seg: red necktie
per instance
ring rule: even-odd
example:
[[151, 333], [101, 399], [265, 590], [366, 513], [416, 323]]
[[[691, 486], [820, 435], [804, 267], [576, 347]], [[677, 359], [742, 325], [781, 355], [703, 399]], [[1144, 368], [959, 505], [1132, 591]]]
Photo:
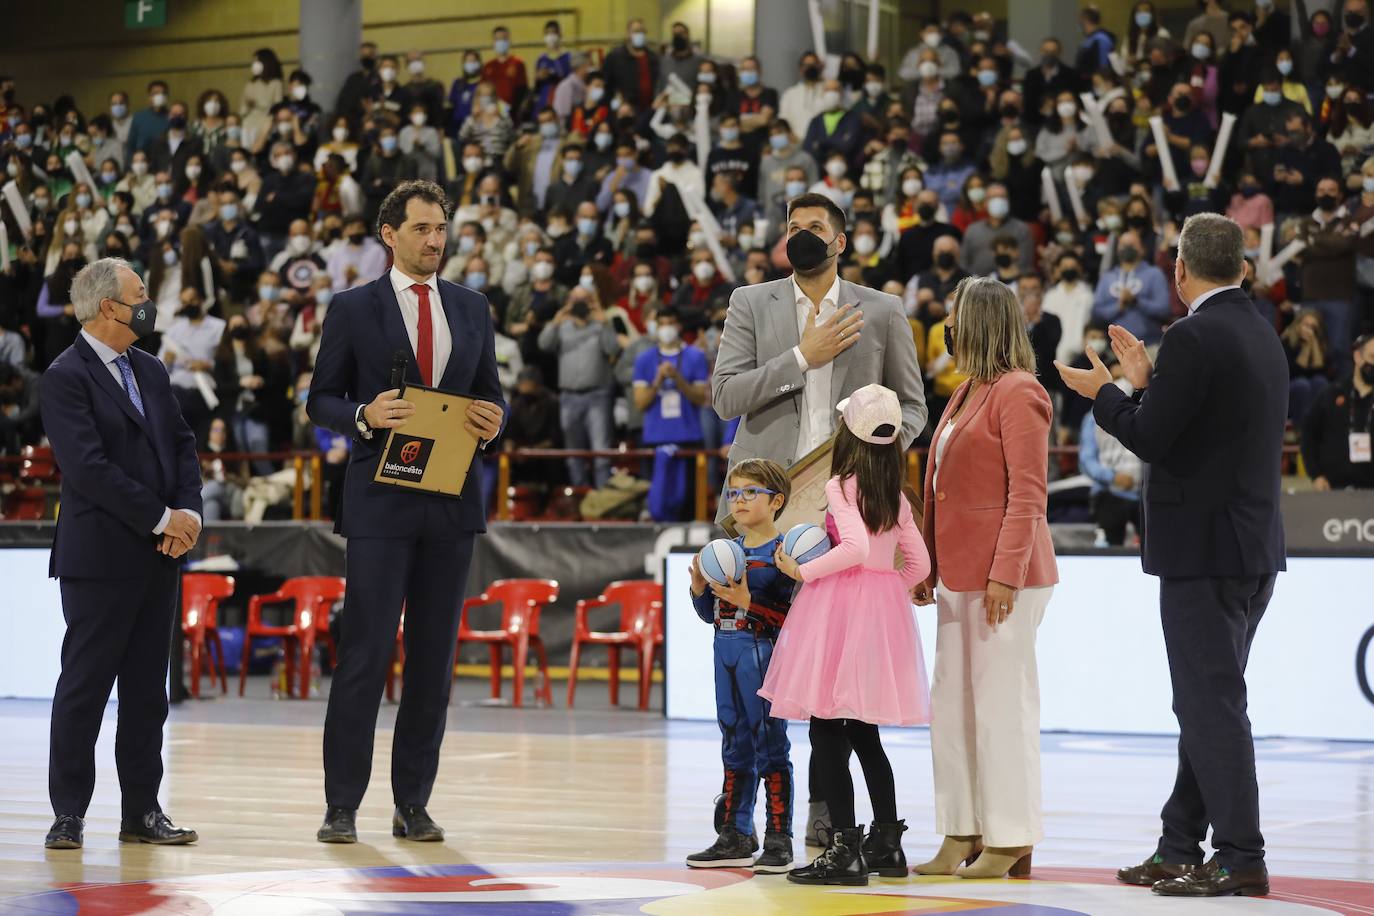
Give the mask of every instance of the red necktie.
[[417, 293], [419, 304], [418, 313], [417, 357], [422, 383], [426, 386], [432, 386], [433, 366], [433, 332], [429, 298], [430, 288], [425, 284], [414, 284], [410, 289]]

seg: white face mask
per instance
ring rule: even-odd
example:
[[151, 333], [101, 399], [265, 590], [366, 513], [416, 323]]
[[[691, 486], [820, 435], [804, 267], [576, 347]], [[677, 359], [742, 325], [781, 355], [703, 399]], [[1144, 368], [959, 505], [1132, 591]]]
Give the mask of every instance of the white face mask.
[[834, 90], [827, 90], [822, 93], [822, 105], [828, 111], [832, 111], [838, 109], [841, 104], [841, 97], [839, 92]]
[[920, 179], [910, 178], [912, 179], [905, 179], [902, 183], [902, 193], [908, 197], [914, 197], [924, 188]]
[[1075, 104], [1068, 101], [1057, 103], [1056, 110], [1061, 118], [1071, 118], [1076, 114], [1077, 108]]
[[742, 250], [748, 251], [753, 248], [755, 239], [753, 233], [742, 233], [737, 236], [738, 247]]
[[698, 261], [693, 267], [693, 273], [699, 282], [703, 283], [707, 282], [715, 276], [716, 272], [715, 265], [709, 261]]
[[396, 70], [392, 67], [380, 68], [379, 75], [383, 82], [389, 83], [394, 81], [396, 76]]
[[215, 99], [209, 99], [204, 106], [204, 112], [205, 116], [213, 118], [220, 114], [221, 107], [219, 101]]
[[201, 174], [201, 167], [192, 165], [186, 167], [185, 172], [187, 179], [193, 182], [197, 180]]
[[531, 267], [531, 274], [532, 278], [538, 281], [543, 281], [551, 278], [554, 272], [554, 265], [547, 261], [538, 261]]
[[348, 137], [348, 129], [345, 127], [335, 127], [332, 132], [333, 139], [337, 143], [342, 143], [346, 141]]
[[656, 336], [659, 344], [666, 347], [670, 347], [677, 343], [679, 339], [679, 328], [675, 325], [661, 325], [656, 328]]
[[579, 285], [580, 287], [589, 291], [596, 291], [596, 284], [594, 276], [590, 275], [581, 275], [579, 279]]
[[408, 69], [411, 74], [415, 76], [419, 76], [424, 73], [425, 65], [422, 60], [416, 60], [408, 62]]
[[156, 93], [151, 97], [151, 101], [154, 108], [163, 108], [167, 103], [167, 95], [164, 93]]
[[463, 159], [463, 167], [465, 172], [469, 174], [473, 174], [481, 171], [483, 166], [483, 160], [479, 157], [467, 157]]
[[423, 112], [416, 112], [411, 115], [410, 120], [413, 125], [418, 128], [424, 126], [427, 121], [427, 115]]
[[74, 236], [79, 230], [79, 225], [77, 221], [72, 219], [67, 219], [63, 224], [64, 231], [67, 236]]
[[843, 160], [837, 159], [829, 160], [825, 165], [825, 170], [828, 176], [832, 178], [837, 179], [843, 176], [847, 173], [847, 165]]
[[145, 161], [136, 161], [131, 164], [131, 170], [135, 176], [142, 177], [146, 175], [148, 170], [148, 163]]
[[937, 63], [930, 61], [924, 61], [919, 64], [918, 68], [918, 72], [921, 78], [927, 80], [933, 79], [939, 74], [939, 67]]
[[1010, 155], [1019, 157], [1025, 153], [1027, 149], [1027, 142], [1023, 139], [1007, 141], [1007, 150]]
[[264, 70], [264, 64], [259, 60], [253, 60], [250, 66], [250, 70], [253, 76], [260, 76]]
[[311, 246], [311, 241], [310, 236], [296, 235], [289, 238], [288, 245], [289, 249], [294, 253], [299, 255], [308, 252]]
[[230, 167], [231, 171], [236, 174], [242, 173], [247, 166], [246, 160], [241, 159], [231, 160]]
[[638, 275], [633, 278], [632, 283], [635, 290], [643, 295], [647, 295], [654, 287], [654, 278], [650, 275]]
[[292, 86], [291, 93], [293, 100], [302, 101], [308, 96], [308, 87], [301, 85]]
[[158, 220], [155, 225], [158, 237], [165, 237], [171, 229], [171, 223], [167, 220]]
[[870, 235], [865, 234], [854, 237], [854, 246], [855, 250], [859, 255], [867, 257], [873, 253], [876, 248], [876, 241], [874, 237]]

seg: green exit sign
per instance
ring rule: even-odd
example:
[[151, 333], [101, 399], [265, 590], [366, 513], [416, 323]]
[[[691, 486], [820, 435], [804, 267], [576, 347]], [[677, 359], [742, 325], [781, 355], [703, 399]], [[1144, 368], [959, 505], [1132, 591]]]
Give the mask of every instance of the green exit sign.
[[167, 17], [167, 0], [126, 0], [125, 7], [125, 24], [128, 29], [156, 28], [165, 26]]

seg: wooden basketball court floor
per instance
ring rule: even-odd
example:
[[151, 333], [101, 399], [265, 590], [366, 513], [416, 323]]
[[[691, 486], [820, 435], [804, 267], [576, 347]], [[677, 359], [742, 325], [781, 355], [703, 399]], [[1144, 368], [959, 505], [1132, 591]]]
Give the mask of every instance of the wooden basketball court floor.
[[[225, 697], [174, 706], [166, 731], [163, 805], [175, 822], [201, 832], [197, 846], [162, 848], [118, 844], [119, 795], [113, 760], [115, 706], [109, 706], [98, 751], [99, 777], [82, 851], [46, 851], [41, 842], [51, 820], [46, 788], [48, 703], [0, 701], [0, 914], [85, 913], [335, 914], [340, 913], [915, 913], [996, 911], [1000, 914], [1217, 912], [1374, 914], [1374, 745], [1271, 739], [1258, 747], [1265, 835], [1275, 894], [1265, 899], [1178, 902], [1113, 884], [1110, 870], [1141, 860], [1154, 847], [1158, 810], [1174, 776], [1174, 741], [1168, 738], [1044, 735], [1046, 839], [1036, 850], [1033, 881], [876, 880], [866, 889], [801, 888], [778, 877], [686, 869], [682, 858], [710, 843], [712, 802], [720, 783], [719, 736], [713, 723], [667, 722], [659, 713], [609, 708], [603, 682], [582, 685], [578, 709], [555, 708], [495, 708], [478, 703], [485, 683], [463, 680], [456, 691], [430, 812], [449, 834], [443, 844], [411, 844], [390, 836], [389, 752], [395, 705], [383, 704], [370, 792], [359, 814], [358, 846], [321, 846], [313, 837], [322, 815], [321, 735], [324, 701], [269, 701], [265, 682], [256, 678], [248, 698]], [[897, 779], [899, 811], [910, 827], [903, 844], [912, 863], [935, 850], [928, 733], [917, 729], [884, 731]], [[807, 744], [804, 726], [791, 726], [798, 812], [805, 815]], [[869, 813], [857, 765], [860, 818]], [[806, 856], [798, 817], [796, 855]]]

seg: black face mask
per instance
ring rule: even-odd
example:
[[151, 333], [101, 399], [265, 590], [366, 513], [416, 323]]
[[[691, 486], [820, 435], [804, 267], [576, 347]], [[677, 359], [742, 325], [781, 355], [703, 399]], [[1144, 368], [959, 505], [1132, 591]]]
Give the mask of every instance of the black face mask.
[[803, 69], [803, 77], [806, 81], [811, 82], [817, 81], [821, 75], [820, 67], [812, 65]]
[[1000, 108], [1000, 114], [1003, 119], [1018, 119], [1021, 113], [1019, 107], [1014, 105], [1005, 105]]
[[1182, 115], [1188, 113], [1191, 109], [1192, 102], [1187, 96], [1182, 96], [1175, 99], [1172, 104], [1173, 111], [1177, 114]]
[[575, 319], [586, 319], [589, 313], [589, 306], [587, 302], [583, 300], [579, 300], [571, 306], [570, 313]]
[[922, 204], [917, 206], [917, 214], [923, 222], [929, 222], [933, 221], [936, 215], [937, 209], [934, 205], [928, 204]]
[[1374, 385], [1374, 364], [1365, 364], [1360, 369], [1360, 377], [1363, 382], [1368, 385]]
[[361, 245], [365, 238], [365, 233], [350, 233], [347, 237], [350, 244], [357, 245]]
[[372, 57], [362, 57], [360, 60], [360, 65], [363, 70], [368, 71], [372, 71], [376, 65], [376, 60]]
[[1119, 247], [1118, 252], [1119, 260], [1123, 263], [1133, 263], [1139, 259], [1140, 253], [1136, 247], [1131, 245], [1124, 245]]
[[1066, 268], [1061, 271], [1061, 279], [1065, 282], [1073, 283], [1080, 277], [1080, 272], [1075, 268]]
[[179, 317], [184, 317], [191, 320], [195, 320], [200, 318], [202, 313], [202, 306], [198, 305], [185, 305], [177, 313]]
[[243, 341], [248, 339], [251, 335], [251, 328], [245, 325], [236, 327], [230, 332], [233, 339]]
[[642, 259], [650, 259], [657, 256], [657, 246], [655, 242], [645, 242], [636, 244], [636, 256]]
[[959, 121], [959, 112], [949, 109], [940, 112], [940, 120], [943, 124], [948, 125], [957, 124]]
[[1136, 215], [1134, 216], [1127, 216], [1125, 220], [1127, 226], [1139, 228], [1145, 228], [1149, 226], [1149, 219], [1144, 216]]
[[1344, 16], [1344, 20], [1347, 27], [1353, 31], [1358, 31], [1365, 23], [1365, 19], [1364, 15], [1356, 12], [1346, 12]]
[[675, 52], [680, 53], [686, 51], [688, 48], [688, 39], [682, 35], [674, 35], [672, 38], [672, 47]]
[[942, 270], [948, 271], [954, 268], [955, 264], [955, 257], [953, 253], [945, 251], [939, 254], [934, 258], [936, 266]]
[[156, 311], [151, 300], [130, 304], [117, 299], [111, 299], [113, 301], [132, 309], [132, 315], [130, 320], [126, 322], [116, 318], [118, 322], [126, 325], [137, 338], [145, 337], [154, 331], [156, 318]]
[[680, 164], [686, 160], [686, 151], [679, 149], [673, 149], [668, 151], [668, 159], [675, 164]]
[[829, 252], [830, 245], [815, 234], [808, 230], [800, 230], [788, 240], [786, 248], [789, 261], [795, 270], [801, 272], [812, 272], [818, 270], [831, 256]]
[[1318, 208], [1326, 212], [1330, 212], [1336, 210], [1339, 204], [1338, 198], [1332, 195], [1321, 195], [1316, 198], [1316, 203]]
[[999, 268], [1005, 269], [1011, 266], [1013, 262], [1013, 256], [1006, 253], [999, 253], [995, 255], [994, 260], [995, 265]]
[[946, 320], [943, 329], [944, 341], [946, 348], [948, 354], [957, 361], [955, 354], [955, 342], [952, 328]]

